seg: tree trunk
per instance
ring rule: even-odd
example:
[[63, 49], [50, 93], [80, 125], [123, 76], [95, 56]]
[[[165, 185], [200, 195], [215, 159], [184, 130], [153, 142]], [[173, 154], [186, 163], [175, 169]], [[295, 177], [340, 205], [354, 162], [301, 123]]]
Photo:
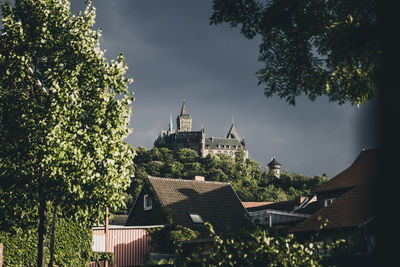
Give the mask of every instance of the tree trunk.
[[39, 205], [39, 218], [38, 239], [38, 245], [37, 266], [40, 267], [45, 267], [45, 254], [46, 242], [47, 222], [47, 213], [46, 200], [45, 198], [41, 198]]
[[55, 237], [56, 222], [57, 218], [57, 205], [55, 205], [54, 210], [52, 222], [51, 236], [50, 243], [50, 261], [48, 267], [53, 267], [54, 255]]

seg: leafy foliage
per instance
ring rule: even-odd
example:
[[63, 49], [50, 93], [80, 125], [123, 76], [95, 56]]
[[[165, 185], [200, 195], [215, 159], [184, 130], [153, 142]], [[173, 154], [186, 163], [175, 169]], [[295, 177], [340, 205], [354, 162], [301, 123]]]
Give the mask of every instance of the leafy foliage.
[[162, 228], [152, 228], [148, 229], [149, 234], [150, 232], [152, 245], [158, 250], [163, 250], [161, 251], [174, 254], [178, 254], [182, 252], [182, 242], [184, 241], [191, 240], [195, 239], [199, 237], [199, 233], [186, 227], [170, 223]]
[[108, 61], [100, 47], [99, 40], [102, 32], [92, 30], [95, 20], [95, 10], [88, 0], [86, 10], [76, 15], [71, 15], [69, 0], [16, 0], [14, 7], [8, 2], [2, 2], [2, 32], [0, 44], [0, 199], [1, 229], [39, 227], [38, 261], [42, 257], [43, 245], [47, 224], [47, 212], [53, 207], [57, 206], [64, 217], [75, 218], [75, 223], [89, 225], [103, 217], [105, 205], [115, 210], [124, 205], [123, 192], [129, 185], [134, 151], [124, 140], [130, 132], [129, 126], [133, 94], [127, 89], [131, 80], [124, 76], [127, 69], [122, 53], [117, 60]]
[[231, 27], [239, 26], [242, 34], [249, 39], [256, 38], [261, 41], [259, 48], [259, 61], [265, 66], [257, 72], [259, 83], [265, 85], [265, 95], [269, 97], [276, 94], [291, 104], [295, 105], [295, 98], [303, 93], [313, 100], [322, 95], [327, 95], [331, 101], [341, 104], [347, 102], [355, 104], [363, 103], [375, 95], [375, 83], [382, 55], [382, 46], [378, 36], [376, 1], [372, 0], [301, 0], [297, 1], [283, 0], [213, 0], [213, 13], [210, 19], [211, 24], [229, 23]]
[[[130, 146], [122, 141], [129, 134], [130, 106], [133, 97], [126, 87], [130, 80], [123, 76], [127, 68], [124, 64], [122, 55], [115, 61], [108, 62], [99, 46], [100, 31], [91, 30], [95, 17], [95, 10], [89, 2], [85, 11], [71, 17], [68, 0], [21, 0], [15, 2], [15, 8], [8, 3], [2, 4], [4, 35], [1, 41], [3, 48], [0, 58], [0, 75], [1, 79], [0, 96], [0, 152], [2, 199], [17, 200], [12, 202], [14, 216], [25, 218], [25, 211], [34, 209], [21, 208], [19, 214], [15, 214], [15, 207], [28, 202], [34, 205], [42, 198], [60, 206], [64, 213], [87, 221], [101, 217], [105, 205], [116, 207], [124, 204], [119, 194], [129, 185], [130, 167], [134, 155]], [[40, 196], [35, 192], [42, 192]]]
[[318, 252], [323, 249], [330, 249], [340, 244], [342, 240], [329, 244], [323, 246], [312, 242], [302, 243], [297, 242], [292, 234], [284, 235], [265, 230], [259, 228], [252, 232], [244, 232], [237, 234], [233, 234], [223, 237], [216, 235], [213, 230], [211, 225], [208, 226], [215, 241], [216, 242], [210, 255], [202, 259], [204, 266], [322, 266], [322, 255]]
[[[54, 256], [54, 263], [59, 266], [87, 266], [92, 249], [92, 232], [91, 227], [83, 227], [76, 224], [73, 219], [61, 219], [56, 222], [60, 226], [56, 228], [56, 240]], [[0, 243], [4, 243], [4, 254], [3, 258], [4, 266], [36, 266], [36, 256], [38, 237], [38, 233], [19, 229], [17, 231], [12, 233], [8, 232], [0, 232]], [[48, 237], [47, 243], [49, 243], [49, 239]]]
[[295, 240], [293, 234], [286, 234], [283, 229], [276, 229], [272, 228], [266, 229], [258, 228], [252, 231], [244, 231], [236, 233], [230, 233], [223, 236], [216, 235], [211, 224], [206, 223], [213, 243], [210, 253], [202, 253], [201, 244], [197, 245], [197, 249], [193, 248], [189, 250], [179, 250], [168, 263], [174, 266], [324, 266], [325, 262], [323, 255], [327, 251], [332, 251], [342, 246], [346, 243], [342, 238], [329, 243], [318, 243], [310, 241], [301, 243]]
[[138, 194], [138, 186], [148, 175], [155, 176], [176, 178], [191, 179], [196, 175], [202, 175], [209, 181], [230, 182], [242, 201], [281, 201], [290, 200], [300, 196], [308, 196], [312, 190], [328, 180], [325, 176], [308, 177], [304, 175], [297, 174], [293, 174], [283, 171], [280, 178], [270, 175], [261, 168], [260, 164], [251, 159], [244, 160], [243, 153], [239, 152], [235, 158], [225, 155], [216, 155], [210, 154], [203, 158], [199, 157], [195, 151], [188, 149], [182, 149], [176, 152], [165, 148], [155, 148], [148, 150], [140, 146], [136, 150], [137, 155], [134, 160], [136, 177], [132, 181], [133, 187], [128, 191], [132, 194]]
[[110, 252], [93, 252], [91, 255], [90, 260], [95, 262], [100, 266], [105, 266], [99, 264], [106, 262], [104, 261], [108, 261], [110, 265], [110, 266], [114, 266], [114, 262], [115, 258], [114, 253]]

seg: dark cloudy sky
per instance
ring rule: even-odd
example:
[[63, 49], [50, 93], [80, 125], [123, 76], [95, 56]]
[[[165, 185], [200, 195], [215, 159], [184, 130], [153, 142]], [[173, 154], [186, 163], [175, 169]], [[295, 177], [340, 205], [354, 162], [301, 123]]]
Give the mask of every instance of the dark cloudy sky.
[[[205, 1], [183, 0], [93, 0], [97, 15], [95, 27], [103, 30], [101, 46], [108, 51], [106, 55], [109, 59], [114, 58], [122, 51], [129, 67], [128, 75], [134, 79], [132, 86], [136, 99], [131, 123], [134, 131], [127, 140], [134, 146], [143, 146], [150, 149], [161, 130], [167, 128], [170, 114], [175, 118], [180, 110], [183, 99], [186, 99], [187, 108], [193, 119], [193, 130], [200, 130], [203, 125], [207, 136], [223, 137], [227, 134], [233, 117], [240, 135], [245, 137], [249, 156], [264, 166], [274, 154], [287, 171], [313, 176], [325, 173], [331, 178], [350, 165], [363, 148], [372, 148], [378, 145], [372, 134], [374, 129], [373, 122], [376, 117], [374, 110], [374, 101], [360, 107], [330, 103], [323, 97], [313, 103], [301, 96], [296, 106], [291, 106], [276, 96], [268, 99], [264, 97], [262, 87], [257, 86], [256, 71], [262, 66], [257, 62], [258, 50], [257, 40], [246, 40], [237, 30], [225, 25], [209, 26], [209, 18], [212, 13], [210, 0]], [[71, 8], [74, 13], [84, 8], [83, 0], [72, 0]]]

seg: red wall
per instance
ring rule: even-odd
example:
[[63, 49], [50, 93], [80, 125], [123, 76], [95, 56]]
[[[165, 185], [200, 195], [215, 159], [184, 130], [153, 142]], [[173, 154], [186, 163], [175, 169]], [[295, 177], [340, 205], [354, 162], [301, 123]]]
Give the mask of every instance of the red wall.
[[[150, 241], [150, 236], [147, 232], [145, 227], [143, 227], [109, 226], [108, 237], [107, 236], [109, 247], [108, 252], [113, 252], [115, 259], [115, 267], [126, 266], [139, 266], [144, 264], [146, 253], [151, 252]], [[104, 228], [98, 227], [93, 229], [93, 235], [104, 235]], [[88, 267], [95, 267], [95, 263], [90, 263]]]

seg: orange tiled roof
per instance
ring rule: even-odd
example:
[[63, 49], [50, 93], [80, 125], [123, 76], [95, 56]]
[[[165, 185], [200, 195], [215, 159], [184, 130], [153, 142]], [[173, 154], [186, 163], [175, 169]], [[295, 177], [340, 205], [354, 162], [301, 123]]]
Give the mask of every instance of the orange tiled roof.
[[249, 208], [257, 207], [266, 205], [274, 203], [275, 202], [242, 202], [243, 205], [246, 209]]
[[352, 165], [331, 179], [327, 182], [317, 188], [313, 192], [315, 193], [339, 189], [349, 188], [360, 185], [366, 182], [370, 178], [374, 175], [374, 167], [376, 167], [379, 159], [379, 149], [370, 149], [368, 150], [363, 150], [359, 155]]
[[265, 204], [261, 205], [254, 205], [256, 206], [245, 208], [248, 209], [250, 210], [248, 211], [256, 211], [266, 209], [271, 209], [285, 211], [291, 211], [297, 206], [301, 204], [306, 198], [307, 197], [298, 197], [292, 200], [277, 202], [265, 202]]
[[330, 205], [321, 209], [305, 220], [292, 229], [290, 232], [295, 232], [314, 231], [320, 229], [320, 226], [326, 218], [328, 220], [328, 224], [327, 228], [338, 228], [353, 227], [358, 225], [373, 217], [375, 213], [373, 205], [373, 194], [371, 194], [371, 188], [369, 184], [370, 183], [355, 187], [352, 189], [333, 201]]

